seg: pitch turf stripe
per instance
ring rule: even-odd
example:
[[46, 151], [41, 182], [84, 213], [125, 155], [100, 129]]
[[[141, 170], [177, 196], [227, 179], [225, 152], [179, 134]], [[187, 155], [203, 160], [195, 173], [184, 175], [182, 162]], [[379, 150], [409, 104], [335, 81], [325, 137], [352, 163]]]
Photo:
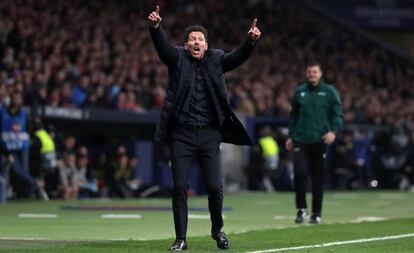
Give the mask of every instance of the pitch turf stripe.
[[19, 213], [18, 216], [20, 218], [44, 218], [48, 219], [52, 218], [56, 218], [59, 216], [56, 214], [48, 214], [32, 213]]
[[102, 216], [101, 214], [101, 218], [106, 219], [140, 219], [143, 217], [139, 214], [103, 214]]
[[320, 248], [334, 246], [352, 244], [356, 244], [369, 242], [378, 241], [392, 240], [405, 238], [414, 237], [414, 233], [409, 233], [411, 234], [406, 234], [396, 235], [392, 236], [378, 237], [363, 239], [344, 241], [333, 242], [320, 244], [310, 245], [299, 246], [293, 247], [279, 248], [264, 250], [255, 251], [247, 252], [245, 253], [267, 253], [274, 252], [289, 251], [307, 249], [316, 248]]

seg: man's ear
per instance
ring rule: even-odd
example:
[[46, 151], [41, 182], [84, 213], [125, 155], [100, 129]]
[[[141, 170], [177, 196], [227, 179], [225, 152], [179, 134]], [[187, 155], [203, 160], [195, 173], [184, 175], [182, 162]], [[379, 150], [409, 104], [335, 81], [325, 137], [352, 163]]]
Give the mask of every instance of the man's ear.
[[208, 50], [208, 43], [206, 43], [206, 50]]
[[188, 50], [188, 44], [186, 43], [184, 43], [184, 46], [185, 50]]

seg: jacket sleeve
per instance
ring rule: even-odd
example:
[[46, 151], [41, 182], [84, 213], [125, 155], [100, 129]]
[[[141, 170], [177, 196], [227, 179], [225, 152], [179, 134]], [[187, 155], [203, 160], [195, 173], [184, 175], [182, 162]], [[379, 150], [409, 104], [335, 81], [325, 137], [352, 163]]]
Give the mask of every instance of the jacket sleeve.
[[178, 58], [178, 50], [170, 44], [166, 37], [165, 33], [161, 25], [157, 27], [159, 28], [149, 28], [151, 37], [156, 50], [162, 62], [168, 67], [170, 67], [174, 65]]
[[289, 132], [289, 136], [292, 137], [297, 124], [299, 110], [297, 102], [296, 94], [296, 90], [291, 100], [291, 106], [292, 108], [290, 114], [288, 126]]
[[156, 129], [155, 131], [154, 138], [155, 142], [160, 143], [164, 142], [165, 141], [167, 137], [168, 125], [171, 119], [172, 115], [173, 106], [173, 102], [175, 95], [171, 90], [167, 89], [167, 94], [165, 99], [164, 100], [162, 108], [160, 114], [160, 119], [156, 125]]
[[343, 114], [340, 97], [338, 92], [336, 88], [332, 87], [331, 106], [330, 121], [331, 127], [331, 131], [336, 132], [343, 124]]
[[252, 42], [248, 40], [245, 40], [238, 48], [229, 53], [223, 55], [222, 61], [223, 71], [224, 72], [226, 72], [234, 69], [238, 67], [246, 61], [249, 57], [253, 51], [257, 42]]

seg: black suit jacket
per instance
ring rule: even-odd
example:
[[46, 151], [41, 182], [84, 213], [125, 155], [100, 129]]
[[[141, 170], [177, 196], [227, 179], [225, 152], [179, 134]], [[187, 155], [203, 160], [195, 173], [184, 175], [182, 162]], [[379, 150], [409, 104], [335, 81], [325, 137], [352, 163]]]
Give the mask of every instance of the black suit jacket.
[[[176, 115], [189, 98], [188, 94], [189, 88], [193, 84], [195, 76], [195, 71], [194, 62], [191, 55], [182, 47], [174, 47], [169, 43], [161, 26], [157, 28], [150, 28], [150, 32], [152, 40], [162, 62], [168, 67], [169, 75], [169, 84], [167, 90], [167, 94], [160, 115], [160, 120], [156, 126], [155, 139], [156, 142], [163, 142], [168, 140], [169, 134], [174, 125], [174, 115]], [[236, 68], [248, 59], [256, 44], [246, 40], [236, 50], [226, 54], [222, 49], [208, 49], [202, 59], [204, 75], [208, 77], [206, 81], [212, 86], [217, 98], [215, 102], [220, 104], [221, 111], [219, 112], [220, 128], [222, 135], [222, 142], [240, 145], [252, 145], [252, 141], [241, 123], [232, 110], [227, 99], [227, 92], [224, 73]]]

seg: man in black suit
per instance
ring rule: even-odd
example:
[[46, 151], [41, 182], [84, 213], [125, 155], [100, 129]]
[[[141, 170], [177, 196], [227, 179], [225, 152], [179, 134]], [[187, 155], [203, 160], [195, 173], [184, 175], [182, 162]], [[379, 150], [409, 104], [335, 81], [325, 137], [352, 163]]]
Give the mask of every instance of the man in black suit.
[[161, 18], [159, 12], [159, 5], [148, 17], [151, 38], [162, 62], [169, 68], [169, 83], [159, 122], [156, 127], [155, 140], [159, 142], [166, 142], [170, 145], [173, 177], [174, 184], [173, 191], [173, 208], [176, 238], [170, 250], [187, 250], [186, 236], [188, 216], [187, 197], [188, 172], [195, 155], [200, 162], [208, 192], [208, 202], [212, 225], [211, 234], [219, 249], [229, 249], [229, 241], [221, 230], [223, 226], [222, 212], [223, 198], [222, 180], [219, 159], [219, 146], [221, 142], [231, 143], [241, 145], [251, 145], [252, 141], [228, 104], [224, 73], [241, 65], [251, 54], [261, 34], [256, 25], [257, 19], [254, 19], [246, 39], [238, 49], [226, 54], [222, 49], [208, 49], [207, 36], [207, 31], [203, 26], [193, 25], [186, 28], [184, 35], [184, 47], [174, 47], [169, 43], [161, 26]]

